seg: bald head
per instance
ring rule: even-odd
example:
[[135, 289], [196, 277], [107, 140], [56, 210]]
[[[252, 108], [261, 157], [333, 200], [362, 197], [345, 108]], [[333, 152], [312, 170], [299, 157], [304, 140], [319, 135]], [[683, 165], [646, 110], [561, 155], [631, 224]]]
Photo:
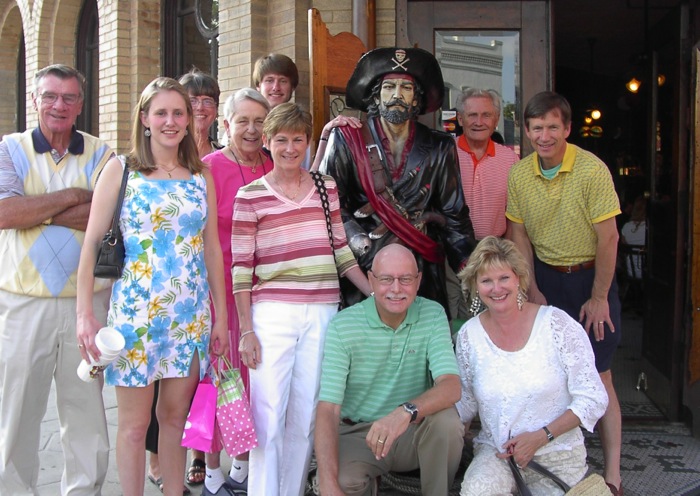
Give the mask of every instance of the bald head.
[[405, 264], [406, 266], [407, 273], [416, 274], [418, 270], [415, 257], [411, 251], [403, 245], [395, 244], [389, 244], [377, 252], [374, 258], [372, 266], [372, 272], [376, 274], [380, 272], [383, 265], [386, 265], [388, 259], [394, 262], [400, 262], [401, 265]]
[[405, 247], [397, 244], [391, 244], [381, 249], [375, 256], [370, 274], [369, 281], [375, 297], [375, 303], [379, 317], [387, 325], [395, 329], [399, 327], [405, 318], [408, 310], [415, 300], [421, 280], [421, 275], [418, 271], [416, 260], [412, 252]]

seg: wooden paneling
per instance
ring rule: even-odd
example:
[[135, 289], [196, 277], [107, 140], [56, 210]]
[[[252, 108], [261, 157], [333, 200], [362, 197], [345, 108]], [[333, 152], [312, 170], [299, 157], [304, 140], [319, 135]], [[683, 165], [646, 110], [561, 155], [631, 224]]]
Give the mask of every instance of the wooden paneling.
[[352, 73], [359, 59], [366, 49], [362, 41], [356, 36], [349, 32], [342, 32], [337, 35], [332, 36], [323, 21], [318, 9], [309, 9], [309, 27], [311, 106], [311, 111], [313, 118], [313, 141], [317, 142], [324, 126], [330, 119], [330, 109], [329, 94], [343, 92]]

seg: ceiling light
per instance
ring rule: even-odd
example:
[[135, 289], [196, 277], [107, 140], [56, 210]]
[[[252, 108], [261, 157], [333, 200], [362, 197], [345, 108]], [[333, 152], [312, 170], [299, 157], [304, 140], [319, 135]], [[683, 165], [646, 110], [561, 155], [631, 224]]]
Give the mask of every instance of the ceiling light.
[[597, 120], [601, 118], [602, 114], [601, 114], [600, 110], [594, 109], [591, 112], [591, 117], [593, 120]]
[[641, 85], [641, 81], [637, 80], [634, 76], [632, 79], [626, 83], [626, 87], [629, 92], [637, 94], [636, 93], [638, 92]]

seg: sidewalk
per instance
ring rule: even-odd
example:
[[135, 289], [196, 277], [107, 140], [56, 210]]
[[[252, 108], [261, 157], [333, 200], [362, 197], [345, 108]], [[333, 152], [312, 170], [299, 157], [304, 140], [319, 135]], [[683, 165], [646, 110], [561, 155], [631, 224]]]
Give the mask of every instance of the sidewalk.
[[[39, 489], [41, 496], [55, 496], [60, 495], [60, 483], [63, 467], [63, 456], [59, 436], [59, 426], [55, 403], [55, 390], [52, 384], [48, 403], [47, 412], [42, 423], [41, 430], [40, 459], [41, 467], [39, 475]], [[110, 447], [110, 453], [108, 473], [101, 496], [121, 496], [122, 492], [118, 480], [115, 447], [117, 424], [117, 414], [115, 388], [106, 386], [103, 391], [109, 433]], [[156, 486], [146, 480], [144, 496], [157, 496], [162, 495]], [[227, 470], [230, 466], [230, 462], [225, 453], [222, 453], [222, 466]], [[201, 492], [201, 485], [190, 487], [193, 496], [199, 496]]]
[[[700, 496], [700, 439], [693, 439], [687, 426], [663, 421], [652, 420], [640, 422], [623, 422], [622, 470], [626, 496]], [[52, 387], [46, 415], [42, 424], [41, 449], [40, 453], [41, 467], [39, 478], [40, 496], [60, 496], [60, 480], [62, 472], [63, 460], [59, 437], [59, 429], [55, 405], [55, 394]], [[114, 448], [117, 416], [116, 401], [113, 387], [105, 387], [104, 394], [111, 447], [108, 474], [102, 492], [102, 496], [116, 496], [121, 495], [117, 472]], [[588, 462], [592, 470], [598, 473], [603, 472], [602, 451], [597, 435], [587, 435]], [[144, 496], [157, 496], [161, 494], [154, 485], [146, 480]], [[418, 493], [384, 489], [381, 496], [401, 496]], [[225, 470], [229, 468], [231, 461], [223, 454], [222, 465]], [[193, 496], [201, 495], [201, 486], [191, 487]]]

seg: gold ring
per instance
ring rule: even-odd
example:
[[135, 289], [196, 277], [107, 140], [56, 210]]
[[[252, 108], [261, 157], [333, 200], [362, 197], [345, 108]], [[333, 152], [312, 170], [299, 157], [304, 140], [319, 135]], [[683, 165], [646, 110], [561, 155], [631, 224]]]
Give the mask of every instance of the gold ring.
[[378, 441], [378, 443], [383, 444], [385, 443], [385, 440], [378, 439], [377, 443]]
[[599, 321], [598, 323], [599, 325], [604, 324], [604, 321]]

